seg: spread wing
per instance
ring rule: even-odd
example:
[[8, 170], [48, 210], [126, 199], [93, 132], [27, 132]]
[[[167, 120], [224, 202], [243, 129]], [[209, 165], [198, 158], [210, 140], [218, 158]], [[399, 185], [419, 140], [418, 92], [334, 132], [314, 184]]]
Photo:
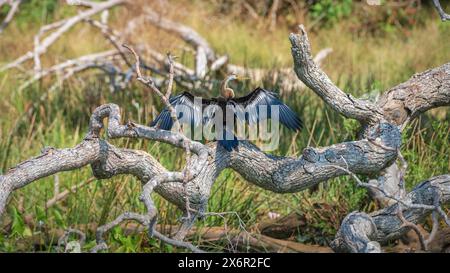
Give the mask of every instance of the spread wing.
[[[200, 99], [196, 101], [194, 96], [188, 92], [185, 92], [181, 94], [170, 98], [169, 101], [176, 111], [178, 119], [180, 123], [190, 124], [192, 126], [198, 126], [202, 123], [206, 122], [213, 118], [214, 114], [214, 109], [216, 104], [214, 99], [210, 100], [206, 99]], [[173, 121], [171, 117], [169, 109], [166, 106], [161, 113], [150, 124], [150, 126], [154, 126], [159, 125], [159, 129], [170, 130], [173, 125]], [[207, 106], [211, 106], [206, 108], [205, 114], [203, 114], [203, 109]]]
[[[243, 97], [232, 99], [237, 105], [236, 112], [241, 112], [237, 117], [245, 117], [245, 121], [253, 124], [265, 119], [271, 118], [271, 111], [270, 106], [279, 106], [279, 118], [281, 123], [290, 129], [295, 130], [299, 130], [303, 127], [303, 123], [294, 111], [293, 111], [285, 104], [281, 101], [276, 93], [263, 89], [258, 87], [249, 94]], [[267, 111], [261, 111], [260, 106], [267, 106]]]

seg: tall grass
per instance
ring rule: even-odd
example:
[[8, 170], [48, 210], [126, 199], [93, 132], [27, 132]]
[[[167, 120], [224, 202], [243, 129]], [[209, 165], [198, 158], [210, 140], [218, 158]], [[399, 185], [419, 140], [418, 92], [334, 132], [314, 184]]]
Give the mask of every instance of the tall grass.
[[[146, 125], [152, 118], [151, 112], [152, 106], [161, 107], [157, 99], [137, 85], [117, 93], [111, 93], [104, 82], [104, 77], [85, 72], [77, 79], [70, 80], [44, 100], [39, 99], [54, 79], [47, 79], [22, 91], [17, 89], [25, 77], [13, 70], [0, 74], [0, 174], [20, 162], [38, 154], [43, 147], [71, 147], [79, 143], [86, 133], [90, 112], [105, 101], [120, 104], [124, 117]], [[333, 47], [333, 53], [324, 61], [323, 68], [339, 87], [356, 96], [377, 94], [407, 79], [413, 74], [449, 62], [450, 46], [446, 41], [450, 33], [450, 25], [441, 23], [433, 12], [423, 10], [425, 25], [412, 26], [408, 36], [400, 32], [377, 36], [362, 33], [354, 34], [345, 20], [329, 28], [309, 33], [314, 53], [324, 47]], [[109, 221], [124, 211], [145, 212], [144, 207], [139, 200], [141, 185], [133, 176], [117, 176], [107, 180], [98, 180], [72, 194], [65, 200], [46, 210], [45, 202], [53, 196], [54, 176], [37, 181], [14, 193], [9, 203], [4, 223], [11, 223], [7, 232], [0, 236], [0, 251], [34, 251], [36, 246], [29, 239], [55, 229]], [[255, 187], [231, 170], [225, 170], [216, 180], [208, 206], [209, 211], [235, 211], [246, 224], [246, 229], [251, 230], [271, 212], [286, 214], [294, 211], [303, 214], [308, 218], [308, 228], [300, 231], [297, 241], [310, 243], [327, 244], [334, 234], [344, 216], [352, 210], [372, 211], [378, 207], [368, 197], [365, 191], [355, 187], [354, 181], [347, 177], [332, 179], [314, 189], [292, 194], [277, 194]], [[213, 14], [203, 2], [181, 2], [174, 3], [176, 10], [184, 9], [186, 13], [168, 14], [198, 30], [219, 54], [228, 54], [234, 63], [251, 67], [275, 68], [292, 66], [288, 37], [289, 27], [281, 25], [272, 33], [249, 22], [228, 19], [226, 15]], [[305, 146], [324, 146], [355, 138], [357, 123], [340, 116], [318, 99], [311, 90], [306, 89], [283, 93], [283, 99], [305, 120], [305, 130], [299, 134], [283, 131], [279, 149], [273, 153], [298, 157]], [[424, 178], [450, 172], [449, 141], [449, 110], [443, 108], [431, 111], [412, 123], [404, 133], [402, 151], [409, 163], [407, 180], [409, 189]], [[42, 15], [23, 18], [12, 24], [0, 38], [0, 63], [6, 63], [31, 49], [33, 35], [41, 25], [65, 16], [75, 10], [57, 5], [51, 13], [43, 13], [41, 5], [35, 12]], [[96, 30], [82, 24], [72, 30], [53, 46], [43, 59], [43, 65], [50, 65], [61, 60], [106, 49], [109, 45]], [[129, 236], [117, 227], [108, 237], [111, 251], [124, 252], [164, 252], [182, 251], [148, 238], [145, 234]], [[110, 140], [114, 145], [148, 151], [167, 168], [173, 170], [181, 168], [184, 163], [183, 152], [168, 145], [142, 140]], [[172, 51], [188, 65], [192, 64], [192, 56], [180, 47], [180, 41], [148, 25], [139, 27], [140, 34], [128, 39], [144, 41], [160, 51]], [[181, 215], [174, 206], [155, 194], [155, 202], [159, 210], [159, 224], [168, 228], [177, 222]], [[89, 168], [58, 174], [62, 190], [91, 178], [92, 174]], [[228, 214], [225, 218], [209, 217], [199, 222], [197, 226], [214, 226], [226, 224], [232, 228], [239, 228], [239, 218]], [[112, 25], [119, 28], [137, 13], [132, 9], [112, 12]], [[260, 83], [239, 84], [239, 94], [243, 94]], [[25, 222], [25, 215], [30, 215], [35, 225], [31, 229]], [[48, 244], [38, 249], [44, 251], [56, 251], [55, 247]], [[86, 249], [93, 245], [93, 237], [90, 233]], [[265, 88], [279, 89], [275, 84]], [[225, 245], [214, 246], [220, 251]]]

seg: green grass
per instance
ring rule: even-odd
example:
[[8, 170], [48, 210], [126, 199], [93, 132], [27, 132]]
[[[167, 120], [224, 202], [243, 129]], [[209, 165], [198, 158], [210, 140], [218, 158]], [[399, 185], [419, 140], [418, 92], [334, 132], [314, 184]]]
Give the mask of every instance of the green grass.
[[[72, 147], [81, 141], [86, 133], [90, 115], [94, 108], [106, 102], [114, 102], [122, 108], [124, 120], [130, 119], [143, 125], [151, 120], [152, 105], [161, 110], [161, 103], [136, 84], [121, 92], [111, 94], [102, 77], [87, 73], [82, 74], [83, 81], [68, 81], [44, 100], [39, 99], [52, 82], [48, 79], [21, 91], [16, 88], [25, 80], [15, 70], [0, 74], [0, 170], [0, 174], [24, 160], [36, 155], [47, 145], [58, 148]], [[450, 33], [450, 25], [440, 23], [435, 14], [424, 10], [425, 24], [411, 27], [409, 36], [393, 32], [380, 37], [367, 34], [352, 34], [346, 21], [310, 34], [314, 53], [325, 47], [332, 47], [334, 51], [324, 62], [323, 68], [340, 88], [356, 96], [370, 94], [374, 95], [407, 79], [413, 74], [448, 62], [450, 55], [450, 45], [445, 42]], [[46, 210], [45, 203], [53, 194], [53, 176], [39, 180], [13, 193], [2, 222], [12, 222], [8, 232], [0, 234], [0, 251], [57, 251], [49, 243], [36, 249], [29, 239], [41, 236], [49, 231], [82, 225], [109, 221], [125, 211], [145, 212], [144, 207], [139, 200], [141, 185], [134, 177], [120, 175], [107, 180], [97, 180], [72, 194], [65, 200]], [[304, 214], [308, 220], [308, 228], [300, 231], [297, 241], [326, 245], [333, 237], [343, 217], [353, 210], [373, 211], [378, 207], [368, 197], [366, 191], [355, 187], [355, 182], [347, 177], [332, 179], [314, 189], [292, 194], [277, 194], [254, 187], [230, 169], [221, 173], [213, 187], [208, 209], [215, 212], [235, 211], [245, 223], [247, 230], [251, 230], [271, 212], [285, 214], [296, 212]], [[197, 29], [207, 38], [218, 53], [228, 54], [233, 62], [251, 67], [287, 67], [292, 65], [288, 38], [289, 28], [281, 25], [276, 31], [270, 33], [247, 22], [230, 20], [223, 16], [206, 21], [200, 15], [179, 18]], [[298, 157], [305, 146], [325, 146], [356, 138], [357, 123], [344, 118], [325, 105], [310, 89], [283, 92], [283, 99], [305, 120], [305, 130], [297, 136], [284, 129], [279, 149], [273, 153]], [[450, 172], [449, 128], [450, 110], [443, 108], [431, 111], [412, 123], [403, 134], [402, 152], [409, 164], [406, 180], [409, 189], [422, 180], [432, 176]], [[38, 14], [10, 26], [0, 38], [0, 63], [5, 63], [29, 50], [29, 43], [38, 26], [48, 21]], [[105, 49], [109, 46], [98, 33], [86, 26], [78, 26], [52, 47], [48, 55], [71, 57]], [[173, 248], [143, 234], [130, 236], [117, 227], [107, 236], [111, 252], [177, 252], [186, 250]], [[112, 145], [145, 150], [157, 158], [167, 169], [180, 169], [183, 165], [183, 152], [168, 145], [142, 140], [112, 140]], [[149, 27], [138, 39], [146, 41], [156, 48], [175, 51], [181, 57], [181, 51], [174, 46], [173, 39]], [[159, 210], [159, 224], [168, 227], [175, 224], [182, 214], [172, 205], [154, 193], [155, 202]], [[62, 191], [92, 177], [90, 167], [58, 174]], [[234, 214], [223, 217], [210, 217], [198, 222], [196, 226], [217, 226], [226, 223], [228, 227], [239, 228], [239, 220]], [[243, 94], [260, 83], [247, 83], [239, 86], [238, 94]], [[59, 18], [73, 11], [57, 7], [52, 16]], [[42, 225], [27, 226], [25, 216]], [[93, 245], [94, 235], [89, 233], [86, 249]], [[43, 63], [47, 65], [58, 61], [44, 56]], [[192, 56], [183, 58], [188, 66], [192, 61]], [[220, 251], [225, 245], [218, 244], [212, 248]], [[278, 89], [276, 85], [268, 83], [264, 87]], [[117, 19], [112, 23], [120, 26], [124, 22]], [[187, 10], [196, 10], [188, 5]]]

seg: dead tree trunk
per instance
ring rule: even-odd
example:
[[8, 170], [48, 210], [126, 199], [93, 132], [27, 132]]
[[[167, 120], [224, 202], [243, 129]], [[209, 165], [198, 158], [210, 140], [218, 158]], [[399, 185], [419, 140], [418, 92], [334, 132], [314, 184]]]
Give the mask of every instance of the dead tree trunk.
[[[182, 241], [196, 217], [204, 215], [212, 187], [218, 175], [226, 168], [231, 168], [243, 176], [248, 182], [273, 192], [290, 193], [301, 191], [334, 177], [351, 174], [357, 181], [358, 185], [368, 188], [393, 202], [391, 206], [370, 214], [353, 212], [345, 218], [332, 246], [335, 251], [362, 252], [381, 252], [379, 244], [400, 236], [412, 228], [430, 214], [443, 217], [449, 223], [440, 206], [450, 200], [450, 175], [444, 175], [432, 178], [420, 184], [409, 194], [394, 195], [380, 184], [370, 184], [359, 181], [357, 174], [379, 174], [398, 160], [402, 128], [420, 114], [434, 107], [450, 105], [450, 63], [415, 75], [409, 80], [385, 92], [377, 103], [355, 98], [339, 89], [313, 61], [309, 41], [305, 31], [301, 25], [299, 34], [290, 34], [295, 71], [300, 80], [336, 111], [346, 117], [358, 120], [363, 127], [360, 139], [319, 148], [306, 147], [299, 158], [275, 156], [264, 153], [256, 146], [248, 142], [240, 142], [238, 151], [229, 152], [214, 143], [205, 145], [196, 141], [188, 140], [180, 133], [165, 131], [129, 122], [123, 125], [121, 121], [119, 106], [112, 104], [102, 105], [93, 112], [87, 134], [81, 143], [72, 148], [63, 149], [49, 148], [40, 155], [20, 163], [0, 177], [0, 216], [4, 213], [8, 198], [12, 192], [44, 177], [63, 171], [69, 171], [90, 165], [96, 178], [106, 179], [119, 174], [135, 175], [143, 184], [142, 200], [147, 207], [147, 214], [142, 215], [130, 212], [126, 212], [110, 223], [98, 228], [96, 251], [107, 247], [102, 237], [109, 229], [125, 220], [135, 220], [149, 227], [149, 235], [181, 247], [186, 247], [194, 251], [201, 251], [191, 244]], [[169, 172], [154, 157], [142, 151], [115, 147], [102, 138], [100, 134], [105, 118], [109, 118], [106, 133], [111, 138], [142, 138], [166, 143], [185, 150], [192, 155], [184, 169], [189, 171], [189, 176], [184, 172]], [[154, 229], [157, 212], [149, 195], [153, 190], [188, 214], [174, 239], [166, 237]], [[161, 25], [167, 21], [158, 21]], [[212, 56], [206, 51], [206, 56]], [[149, 83], [149, 88], [155, 87]]]

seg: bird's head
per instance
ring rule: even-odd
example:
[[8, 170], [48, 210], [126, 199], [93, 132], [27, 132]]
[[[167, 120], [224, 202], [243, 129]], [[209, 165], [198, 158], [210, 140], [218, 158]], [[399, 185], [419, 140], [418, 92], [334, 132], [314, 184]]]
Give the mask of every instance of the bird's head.
[[238, 75], [234, 73], [230, 74], [226, 77], [227, 82], [228, 81], [236, 80], [238, 79]]
[[237, 73], [232, 73], [230, 74], [226, 77], [227, 82], [228, 81], [235, 80], [242, 80], [249, 79], [248, 77], [244, 77], [236, 74]]
[[233, 89], [228, 87], [228, 85], [229, 81], [236, 80], [241, 80], [246, 78], [241, 77], [234, 73], [232, 73], [227, 76], [222, 83], [221, 88], [221, 95], [222, 97], [227, 99], [234, 98], [235, 94]]

